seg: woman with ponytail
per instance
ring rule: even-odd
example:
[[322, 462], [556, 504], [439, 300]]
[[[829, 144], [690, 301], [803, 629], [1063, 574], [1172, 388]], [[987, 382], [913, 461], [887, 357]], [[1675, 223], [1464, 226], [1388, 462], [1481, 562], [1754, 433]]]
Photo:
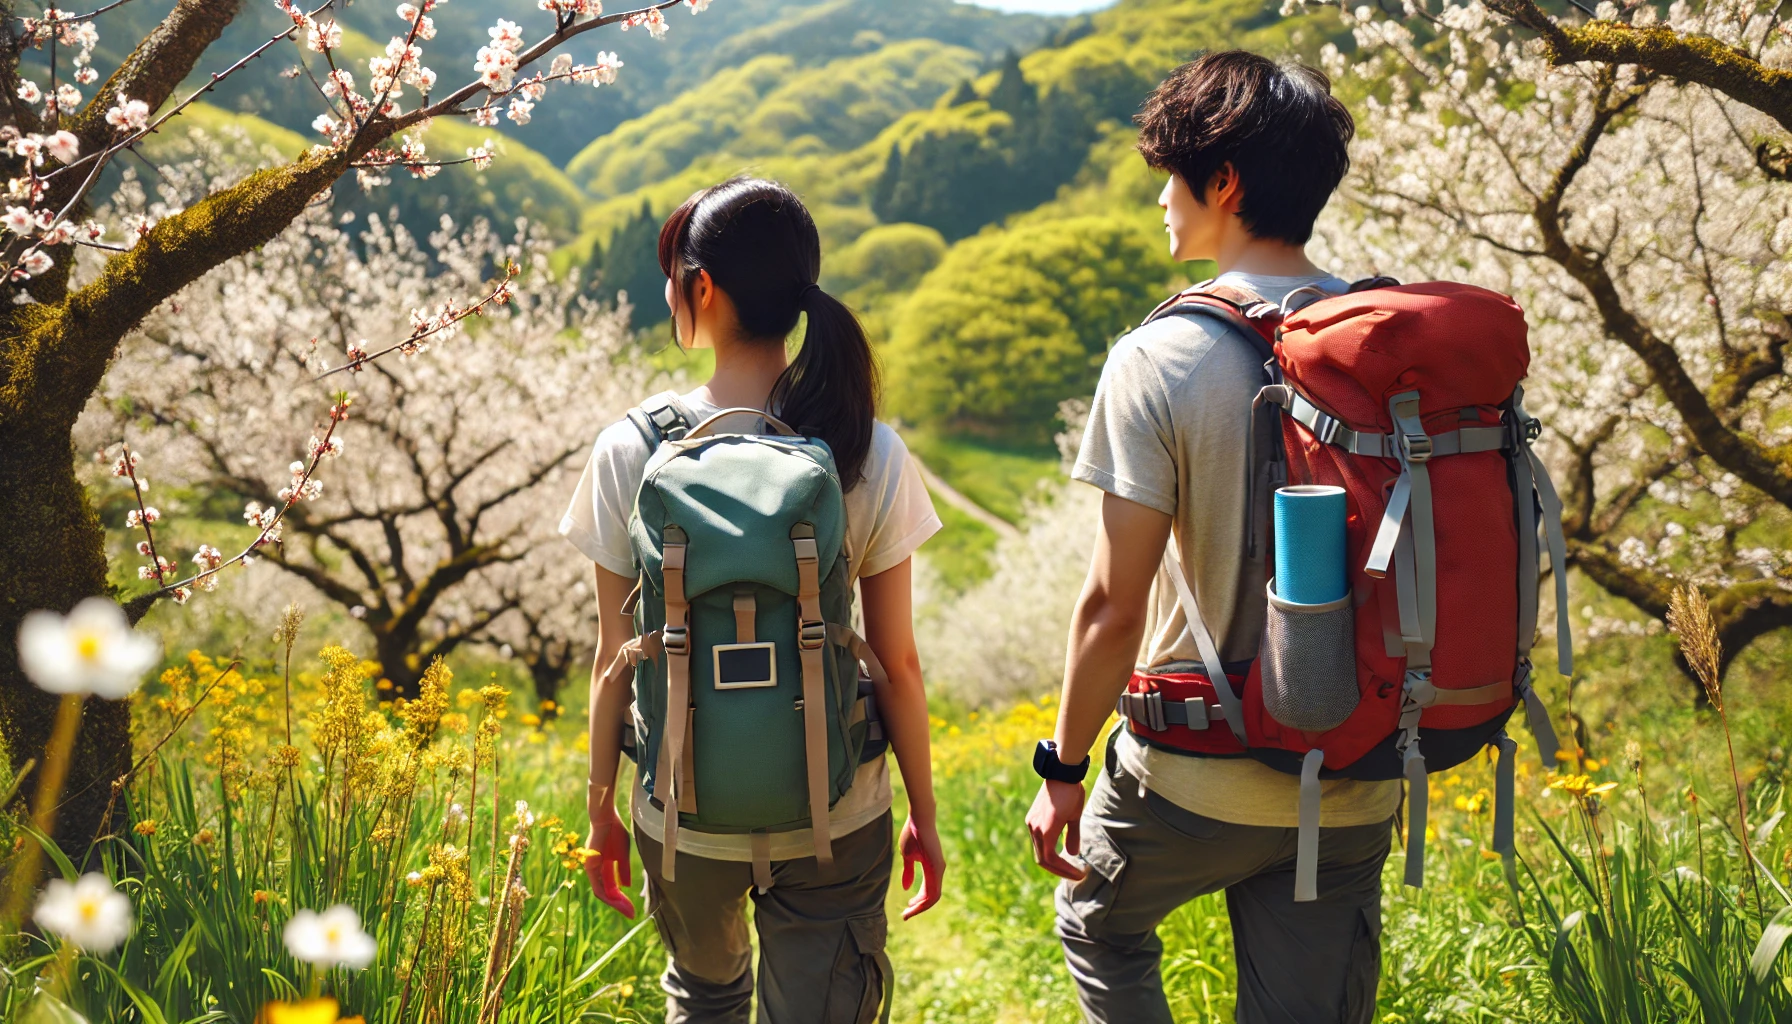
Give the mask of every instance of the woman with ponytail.
[[[670, 956], [664, 977], [668, 1022], [748, 1022], [755, 989], [746, 908], [751, 889], [760, 948], [758, 1020], [763, 1024], [875, 1021], [889, 982], [884, 904], [897, 848], [904, 858], [904, 889], [920, 865], [923, 886], [903, 911], [906, 920], [938, 902], [944, 866], [935, 824], [926, 702], [912, 625], [911, 556], [941, 525], [903, 443], [889, 426], [875, 420], [876, 369], [869, 343], [854, 313], [819, 287], [819, 235], [808, 212], [789, 188], [766, 180], [737, 178], [697, 193], [671, 214], [660, 234], [659, 255], [676, 342], [715, 352], [715, 372], [706, 384], [670, 402], [693, 425], [724, 408], [760, 408], [831, 447], [845, 494], [849, 571], [858, 581], [865, 636], [889, 676], [875, 697], [908, 794], [909, 818], [893, 846], [890, 777], [882, 754], [861, 765], [851, 786], [828, 813], [834, 863], [830, 872], [819, 872], [807, 832], [782, 834], [788, 859], [772, 851], [774, 886], [755, 890], [750, 837], [679, 831], [674, 881], [660, 877], [662, 814], [636, 786], [630, 812], [646, 873], [646, 901]], [[629, 681], [601, 677], [633, 629], [624, 607], [637, 580], [627, 525], [651, 449], [636, 424], [626, 419], [601, 432], [560, 531], [596, 563], [598, 649], [592, 679], [590, 751], [591, 822], [586, 867], [598, 898], [631, 917], [629, 839], [615, 806], [620, 734], [630, 701]], [[806, 319], [800, 348], [790, 357], [785, 340]]]

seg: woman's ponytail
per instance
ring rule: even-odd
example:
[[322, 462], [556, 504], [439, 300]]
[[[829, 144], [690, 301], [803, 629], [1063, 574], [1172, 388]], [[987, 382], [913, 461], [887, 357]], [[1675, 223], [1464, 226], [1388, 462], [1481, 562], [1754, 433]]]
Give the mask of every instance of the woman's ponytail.
[[871, 447], [877, 392], [876, 364], [865, 331], [851, 310], [819, 287], [820, 247], [817, 229], [800, 200], [783, 185], [759, 179], [736, 178], [696, 194], [669, 217], [661, 234], [660, 263], [680, 295], [693, 272], [704, 269], [735, 305], [744, 334], [779, 344], [796, 326], [800, 312], [808, 315], [801, 349], [772, 387], [767, 409], [804, 434], [821, 438], [832, 450], [844, 489], [850, 489], [860, 481]]
[[859, 481], [870, 449], [877, 389], [876, 364], [861, 323], [849, 308], [812, 283], [804, 289], [798, 303], [808, 318], [800, 350], [773, 387], [767, 407], [798, 430], [821, 437], [832, 449], [844, 488], [850, 489]]

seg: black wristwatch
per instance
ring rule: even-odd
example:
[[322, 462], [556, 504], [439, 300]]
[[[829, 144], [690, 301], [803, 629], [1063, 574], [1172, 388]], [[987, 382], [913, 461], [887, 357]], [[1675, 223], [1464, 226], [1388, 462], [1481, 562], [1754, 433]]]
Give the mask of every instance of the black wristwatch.
[[1035, 750], [1033, 760], [1033, 770], [1044, 780], [1079, 784], [1084, 780], [1090, 764], [1090, 759], [1087, 755], [1082, 761], [1074, 765], [1066, 765], [1060, 760], [1055, 742], [1051, 740], [1040, 740]]

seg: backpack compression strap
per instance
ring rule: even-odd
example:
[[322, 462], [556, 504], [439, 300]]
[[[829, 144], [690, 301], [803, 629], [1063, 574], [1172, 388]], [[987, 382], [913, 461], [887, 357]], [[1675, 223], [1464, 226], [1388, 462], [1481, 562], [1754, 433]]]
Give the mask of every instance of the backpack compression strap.
[[798, 596], [800, 612], [798, 643], [802, 667], [802, 702], [807, 783], [814, 848], [818, 867], [824, 872], [831, 870], [833, 862], [829, 817], [828, 750], [825, 717], [827, 710], [825, 690], [824, 653], [827, 642], [827, 625], [823, 617], [820, 600], [819, 555], [813, 524], [799, 523], [791, 531], [799, 582]]
[[665, 625], [660, 638], [667, 660], [667, 703], [664, 719], [666, 728], [660, 744], [653, 795], [660, 800], [664, 816], [662, 863], [662, 876], [668, 881], [674, 881], [678, 823], [685, 795], [690, 788], [689, 759], [685, 756], [691, 722], [689, 609], [684, 583], [687, 542], [683, 530], [671, 525], [665, 530], [662, 564], [665, 595]]

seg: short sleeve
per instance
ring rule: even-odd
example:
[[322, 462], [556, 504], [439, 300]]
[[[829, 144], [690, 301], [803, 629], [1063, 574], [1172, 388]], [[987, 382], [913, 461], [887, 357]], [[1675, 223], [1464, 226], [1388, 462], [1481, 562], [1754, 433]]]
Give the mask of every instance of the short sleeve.
[[625, 419], [603, 430], [597, 438], [567, 510], [560, 523], [558, 532], [595, 563], [613, 573], [627, 577], [636, 573], [627, 527], [649, 452], [645, 441], [631, 422]]
[[850, 531], [863, 554], [857, 560], [856, 577], [875, 576], [900, 564], [943, 527], [926, 487], [899, 434], [881, 421], [874, 426], [872, 450], [866, 464], [866, 477], [846, 496]]
[[1072, 478], [1095, 486], [1107, 492], [1172, 516], [1177, 512], [1176, 445], [1167, 389], [1162, 376], [1135, 332], [1118, 342], [1105, 364], [1090, 411], [1080, 452], [1072, 471]]

